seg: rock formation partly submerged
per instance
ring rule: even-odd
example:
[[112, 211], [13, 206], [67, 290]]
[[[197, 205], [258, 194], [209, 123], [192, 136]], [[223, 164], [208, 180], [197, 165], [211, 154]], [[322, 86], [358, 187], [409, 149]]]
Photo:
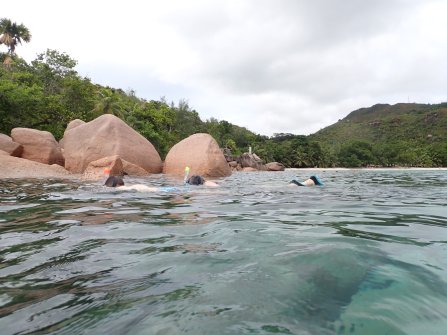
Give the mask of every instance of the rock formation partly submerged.
[[166, 157], [164, 167], [164, 173], [172, 175], [183, 176], [186, 166], [190, 167], [190, 173], [201, 175], [205, 177], [223, 177], [231, 175], [231, 170], [223, 154], [214, 138], [211, 135], [203, 133], [199, 133], [190, 136], [173, 146]]
[[70, 173], [61, 166], [56, 164], [50, 165], [37, 162], [26, 159], [11, 156], [7, 153], [0, 151], [0, 178], [56, 178], [61, 179], [72, 178], [76, 178], [77, 176]]
[[154, 146], [145, 138], [116, 116], [109, 114], [105, 114], [85, 124], [79, 124], [65, 132], [63, 140], [65, 163], [65, 168], [69, 171], [75, 173], [83, 173], [87, 166], [92, 162], [105, 157], [116, 155], [125, 160], [142, 168], [150, 173], [160, 173], [162, 170], [162, 162], [160, 157]]

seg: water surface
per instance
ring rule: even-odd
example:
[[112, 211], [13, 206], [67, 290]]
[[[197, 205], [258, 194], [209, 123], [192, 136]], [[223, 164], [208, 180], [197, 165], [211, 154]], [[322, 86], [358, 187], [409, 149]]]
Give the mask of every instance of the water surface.
[[[447, 170], [332, 170], [314, 171], [298, 170], [281, 172], [237, 173], [220, 181], [220, 188], [182, 187], [172, 192], [123, 192], [103, 187], [99, 184], [59, 180], [0, 180], [0, 334], [363, 334], [444, 334], [447, 327]], [[305, 179], [316, 172], [325, 183], [325, 187], [286, 187], [291, 178]], [[127, 183], [144, 183], [152, 185], [172, 185], [173, 181], [157, 175], [149, 179], [129, 179]]]

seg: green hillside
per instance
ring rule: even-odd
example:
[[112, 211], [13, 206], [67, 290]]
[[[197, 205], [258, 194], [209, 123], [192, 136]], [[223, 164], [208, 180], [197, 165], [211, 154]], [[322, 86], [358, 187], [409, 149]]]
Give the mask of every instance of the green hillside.
[[446, 162], [444, 157], [447, 137], [447, 103], [433, 105], [427, 104], [421, 104], [399, 103], [394, 105], [378, 104], [368, 108], [362, 108], [351, 113], [331, 126], [325, 128], [314, 134], [309, 136], [310, 140], [318, 142], [339, 158], [337, 165], [347, 165], [343, 158], [343, 150], [348, 151], [347, 148], [358, 147], [363, 147], [371, 152], [371, 156], [368, 161], [364, 161], [361, 165], [387, 165], [422, 166], [445, 166]]
[[378, 143], [400, 140], [414, 140], [418, 142], [424, 143], [428, 141], [445, 141], [447, 136], [447, 104], [432, 105], [416, 104], [405, 104], [402, 103], [394, 105], [382, 104], [360, 109], [353, 112], [333, 125], [323, 129], [311, 136], [314, 139], [330, 143], [338, 144], [354, 140], [364, 141]]

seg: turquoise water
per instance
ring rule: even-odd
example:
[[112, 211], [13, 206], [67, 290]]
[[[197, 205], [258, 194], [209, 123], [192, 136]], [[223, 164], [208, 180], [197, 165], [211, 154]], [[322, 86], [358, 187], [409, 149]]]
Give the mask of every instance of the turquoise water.
[[[182, 187], [174, 192], [142, 193], [107, 189], [98, 184], [59, 180], [0, 180], [0, 334], [363, 334], [446, 334], [447, 324], [447, 170], [401, 170], [317, 171], [325, 187], [285, 187], [291, 178], [306, 179], [311, 172], [300, 170], [274, 173], [238, 173], [222, 180], [220, 188]], [[173, 185], [161, 175], [148, 180], [132, 179], [127, 183], [149, 183], [153, 185]]]

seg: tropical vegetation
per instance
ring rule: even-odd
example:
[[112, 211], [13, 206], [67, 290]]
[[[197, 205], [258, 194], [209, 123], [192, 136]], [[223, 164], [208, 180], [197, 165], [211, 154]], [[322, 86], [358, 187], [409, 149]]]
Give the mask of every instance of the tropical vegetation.
[[19, 24], [12, 22], [8, 19], [4, 18], [0, 20], [0, 44], [5, 44], [8, 48], [8, 53], [11, 55], [15, 54], [15, 49], [17, 45], [22, 43], [22, 40], [28, 43], [31, 39], [31, 35], [27, 27], [26, 28], [23, 24]]
[[14, 23], [7, 19], [0, 19], [0, 44], [6, 46], [6, 52], [0, 52], [0, 60], [4, 63], [0, 68], [0, 133], [9, 134], [13, 127], [25, 127], [51, 131], [57, 139], [61, 138], [70, 120], [79, 119], [87, 122], [105, 113], [115, 114], [154, 144], [163, 158], [174, 144], [194, 133], [203, 132], [211, 134], [223, 148], [235, 155], [248, 151], [249, 147], [265, 161], [278, 161], [289, 167], [338, 167], [395, 166], [420, 166], [424, 167], [447, 166], [447, 104], [430, 105], [416, 104], [378, 105], [352, 112], [344, 119], [309, 136], [280, 133], [270, 137], [260, 135], [226, 121], [213, 118], [203, 121], [196, 110], [190, 107], [187, 100], [182, 100], [177, 103], [167, 101], [163, 98], [156, 100], [147, 100], [137, 97], [133, 90], [124, 90], [96, 84], [76, 71], [77, 62], [66, 53], [55, 50], [46, 50], [29, 63], [20, 58], [15, 52], [17, 45], [31, 40], [31, 34], [25, 26]]

